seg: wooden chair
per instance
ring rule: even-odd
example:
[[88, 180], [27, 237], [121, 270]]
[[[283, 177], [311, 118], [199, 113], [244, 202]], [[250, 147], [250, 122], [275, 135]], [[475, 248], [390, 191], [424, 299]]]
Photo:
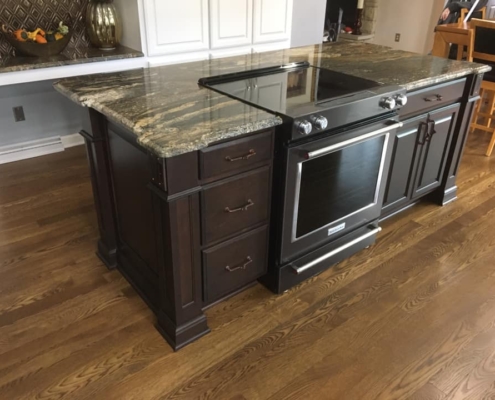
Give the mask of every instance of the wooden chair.
[[[492, 43], [495, 43], [495, 21], [475, 19], [470, 21], [474, 36], [474, 44], [471, 52], [471, 56], [475, 62], [479, 62], [491, 65], [494, 69], [485, 74], [480, 93], [481, 98], [476, 106], [471, 125], [471, 131], [478, 129], [492, 133], [492, 137], [486, 153], [487, 156], [490, 156], [495, 146], [495, 129], [492, 125], [492, 120], [495, 120], [495, 47]], [[485, 94], [488, 100], [487, 109], [482, 112]], [[484, 118], [484, 124], [478, 123], [478, 117]]]
[[[469, 11], [469, 9], [463, 8], [460, 12], [460, 16], [458, 20], [459, 24], [463, 23]], [[457, 55], [457, 60], [462, 60], [464, 57], [464, 53], [465, 47], [464, 45], [460, 45], [458, 46]], [[479, 10], [474, 13], [476, 15], [481, 15], [481, 19], [484, 20], [486, 19], [487, 7], [485, 6]], [[468, 44], [467, 49], [467, 54], [469, 54], [470, 50]], [[468, 57], [467, 57], [467, 61], [473, 61]]]
[[[460, 10], [460, 16], [458, 20], [459, 23], [463, 22], [467, 15], [469, 11], [468, 9], [464, 8]], [[485, 20], [486, 18], [487, 7], [485, 6], [479, 10], [473, 13], [473, 14], [478, 15], [481, 13], [481, 19]]]

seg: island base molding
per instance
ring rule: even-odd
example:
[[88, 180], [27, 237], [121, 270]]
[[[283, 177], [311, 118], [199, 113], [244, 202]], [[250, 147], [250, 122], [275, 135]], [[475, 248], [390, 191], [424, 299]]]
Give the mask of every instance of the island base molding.
[[[108, 268], [117, 268], [157, 315], [157, 329], [175, 351], [210, 331], [203, 310], [202, 276], [200, 254], [200, 238], [198, 228], [200, 223], [198, 190], [191, 186], [198, 186], [197, 180], [187, 180], [187, 170], [194, 171], [188, 155], [167, 161], [150, 155], [139, 147], [132, 136], [122, 128], [112, 123], [93, 109], [89, 109], [81, 134], [85, 138], [100, 236], [96, 253]], [[176, 179], [167, 179], [167, 172], [172, 173]], [[166, 186], [170, 192], [163, 191]]]

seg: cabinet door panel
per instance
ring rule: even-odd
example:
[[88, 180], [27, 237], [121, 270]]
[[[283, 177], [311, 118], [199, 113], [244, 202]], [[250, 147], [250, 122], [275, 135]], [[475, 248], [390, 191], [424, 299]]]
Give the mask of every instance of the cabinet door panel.
[[211, 0], [210, 17], [210, 29], [212, 50], [224, 47], [248, 45], [252, 43], [252, 15], [253, 5], [252, 0]]
[[266, 77], [260, 77], [253, 81], [256, 83], [251, 91], [252, 100], [256, 103], [270, 109], [284, 111], [286, 106], [287, 79], [284, 74], [281, 76], [273, 75]]
[[262, 43], [275, 41], [290, 40], [290, 29], [292, 14], [292, 0], [254, 0], [254, 43]]
[[442, 180], [450, 146], [459, 108], [458, 104], [430, 114], [430, 120], [435, 121], [435, 132], [427, 142], [422, 147], [421, 157], [419, 161], [418, 169], [413, 198], [418, 197], [440, 186]]
[[145, 0], [144, 2], [147, 31], [148, 52], [151, 56], [202, 50], [209, 48], [208, 27], [208, 0], [186, 0], [174, 1], [152, 0]]
[[412, 183], [414, 179], [414, 175], [418, 149], [417, 145], [420, 125], [423, 122], [427, 119], [423, 116], [405, 122], [402, 128], [398, 130], [393, 144], [394, 148], [392, 156], [391, 166], [387, 183], [384, 201], [383, 212], [398, 207], [410, 201]]

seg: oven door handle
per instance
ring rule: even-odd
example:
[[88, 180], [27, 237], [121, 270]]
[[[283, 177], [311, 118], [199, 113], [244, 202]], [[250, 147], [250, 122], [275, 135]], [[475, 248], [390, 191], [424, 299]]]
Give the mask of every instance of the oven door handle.
[[401, 121], [377, 130], [357, 137], [346, 141], [342, 142], [320, 149], [306, 153], [306, 159], [310, 159], [325, 155], [334, 151], [338, 149], [369, 138], [400, 128], [404, 125]]
[[324, 261], [364, 240], [380, 232], [383, 229], [380, 227], [378, 227], [349, 242], [342, 246], [337, 248], [326, 254], [304, 265], [299, 267], [292, 265], [292, 267], [296, 274], [300, 274], [318, 264], [323, 261]]

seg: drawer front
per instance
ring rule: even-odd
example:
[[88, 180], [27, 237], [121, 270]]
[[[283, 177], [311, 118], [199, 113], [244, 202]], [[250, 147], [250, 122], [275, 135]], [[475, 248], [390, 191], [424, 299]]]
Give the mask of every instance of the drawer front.
[[273, 132], [272, 130], [249, 137], [229, 142], [208, 148], [200, 151], [200, 175], [201, 179], [210, 179], [219, 176], [226, 176], [235, 174], [252, 168], [257, 164], [271, 160], [273, 154], [272, 145], [272, 138]]
[[268, 231], [267, 226], [265, 226], [203, 251], [204, 284], [205, 288], [204, 293], [206, 303], [210, 303], [254, 281], [266, 273], [267, 265]]
[[437, 109], [460, 100], [463, 94], [464, 88], [466, 83], [466, 79], [462, 79], [457, 81], [447, 83], [424, 89], [414, 92], [408, 93], [408, 103], [398, 112], [402, 116], [416, 114], [425, 112], [429, 110]]
[[240, 177], [232, 178], [218, 183], [202, 192], [203, 245], [206, 245], [235, 234], [267, 221], [269, 213], [270, 183], [270, 166], [244, 174]]

